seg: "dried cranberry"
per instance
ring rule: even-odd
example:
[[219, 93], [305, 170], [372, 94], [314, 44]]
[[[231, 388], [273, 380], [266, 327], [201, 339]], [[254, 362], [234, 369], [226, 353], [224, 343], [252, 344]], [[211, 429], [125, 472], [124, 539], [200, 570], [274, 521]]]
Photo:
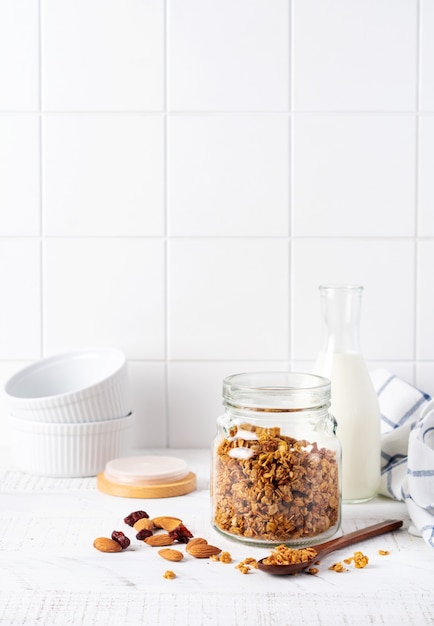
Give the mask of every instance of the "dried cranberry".
[[139, 540], [143, 540], [149, 537], [153, 534], [151, 530], [147, 529], [143, 528], [145, 529], [141, 529], [136, 535], [136, 538]]
[[111, 537], [114, 540], [119, 543], [122, 548], [123, 549], [127, 549], [130, 544], [130, 539], [127, 537], [125, 535], [122, 531], [113, 531]]
[[124, 522], [130, 526], [133, 527], [136, 522], [140, 519], [145, 518], [149, 518], [149, 515], [144, 511], [135, 511], [130, 514], [126, 517], [124, 518]]
[[186, 544], [190, 541], [188, 540], [194, 536], [183, 524], [179, 524], [175, 529], [171, 530], [168, 534], [174, 541], [178, 541], [180, 543], [184, 543]]

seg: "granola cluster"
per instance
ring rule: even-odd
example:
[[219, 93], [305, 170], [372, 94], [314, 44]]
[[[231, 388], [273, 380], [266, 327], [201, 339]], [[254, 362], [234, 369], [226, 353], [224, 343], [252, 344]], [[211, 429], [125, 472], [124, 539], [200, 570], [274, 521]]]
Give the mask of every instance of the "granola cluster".
[[343, 560], [347, 564], [351, 564], [349, 563], [354, 562], [355, 567], [359, 569], [361, 569], [367, 566], [369, 562], [369, 558], [360, 551], [356, 551], [353, 556]]
[[222, 440], [217, 446], [215, 457], [213, 485], [214, 511], [214, 524], [222, 531], [251, 540], [259, 540], [277, 543], [315, 537], [337, 524], [339, 516], [339, 495], [338, 466], [335, 452], [325, 448], [318, 448], [318, 444], [281, 435], [279, 427], [265, 428], [248, 424], [243, 424], [232, 429], [229, 437]]
[[267, 565], [284, 565], [304, 563], [313, 559], [317, 556], [317, 552], [314, 548], [310, 547], [297, 549], [288, 547], [284, 545], [279, 545], [271, 554], [271, 555], [263, 560], [263, 563]]

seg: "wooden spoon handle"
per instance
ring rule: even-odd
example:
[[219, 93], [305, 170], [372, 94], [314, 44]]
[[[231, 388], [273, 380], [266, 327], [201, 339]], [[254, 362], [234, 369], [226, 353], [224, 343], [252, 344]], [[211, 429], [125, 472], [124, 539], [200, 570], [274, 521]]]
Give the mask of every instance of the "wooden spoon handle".
[[362, 529], [358, 530], [321, 544], [313, 546], [316, 551], [323, 556], [332, 551], [346, 547], [354, 543], [396, 530], [402, 526], [403, 522], [402, 520], [387, 520]]

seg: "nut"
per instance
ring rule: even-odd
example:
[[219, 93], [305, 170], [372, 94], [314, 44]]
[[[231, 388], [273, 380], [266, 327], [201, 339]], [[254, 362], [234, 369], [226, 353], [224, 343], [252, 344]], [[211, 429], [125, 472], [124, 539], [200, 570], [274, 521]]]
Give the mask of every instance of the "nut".
[[173, 530], [183, 522], [179, 518], [168, 516], [162, 516], [151, 519], [155, 527], [163, 529], [167, 531]]
[[196, 543], [191, 546], [188, 544], [187, 550], [190, 555], [196, 558], [208, 558], [211, 556], [219, 554], [222, 550], [220, 548], [213, 546], [207, 543]]
[[133, 528], [137, 531], [144, 530], [142, 529], [149, 530], [153, 530], [154, 526], [154, 525], [152, 520], [147, 518], [142, 518], [135, 522]]
[[193, 546], [197, 544], [206, 544], [208, 543], [206, 539], [199, 537], [195, 537], [188, 542], [186, 549], [188, 551]]
[[113, 539], [104, 537], [99, 537], [94, 540], [93, 545], [96, 549], [102, 552], [109, 553], [121, 552], [122, 548], [120, 544]]
[[158, 534], [147, 537], [144, 541], [149, 545], [155, 547], [159, 546], [160, 547], [172, 545], [174, 542], [172, 538], [167, 534]]
[[169, 561], [176, 562], [180, 561], [182, 560], [184, 555], [180, 551], [173, 549], [167, 548], [166, 548], [159, 550], [158, 553], [161, 557]]

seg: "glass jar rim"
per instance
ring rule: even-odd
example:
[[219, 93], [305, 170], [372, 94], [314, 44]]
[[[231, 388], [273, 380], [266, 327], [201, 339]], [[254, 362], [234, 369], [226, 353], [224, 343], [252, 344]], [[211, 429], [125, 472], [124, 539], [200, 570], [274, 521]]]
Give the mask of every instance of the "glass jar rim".
[[223, 403], [232, 407], [266, 411], [296, 411], [300, 410], [326, 408], [330, 405], [331, 383], [327, 378], [313, 374], [301, 372], [279, 371], [254, 371], [230, 375], [223, 380]]
[[344, 291], [363, 292], [364, 288], [362, 285], [358, 284], [345, 283], [341, 284], [337, 283], [332, 283], [328, 284], [323, 284], [319, 285], [318, 289], [322, 292], [333, 291]]

